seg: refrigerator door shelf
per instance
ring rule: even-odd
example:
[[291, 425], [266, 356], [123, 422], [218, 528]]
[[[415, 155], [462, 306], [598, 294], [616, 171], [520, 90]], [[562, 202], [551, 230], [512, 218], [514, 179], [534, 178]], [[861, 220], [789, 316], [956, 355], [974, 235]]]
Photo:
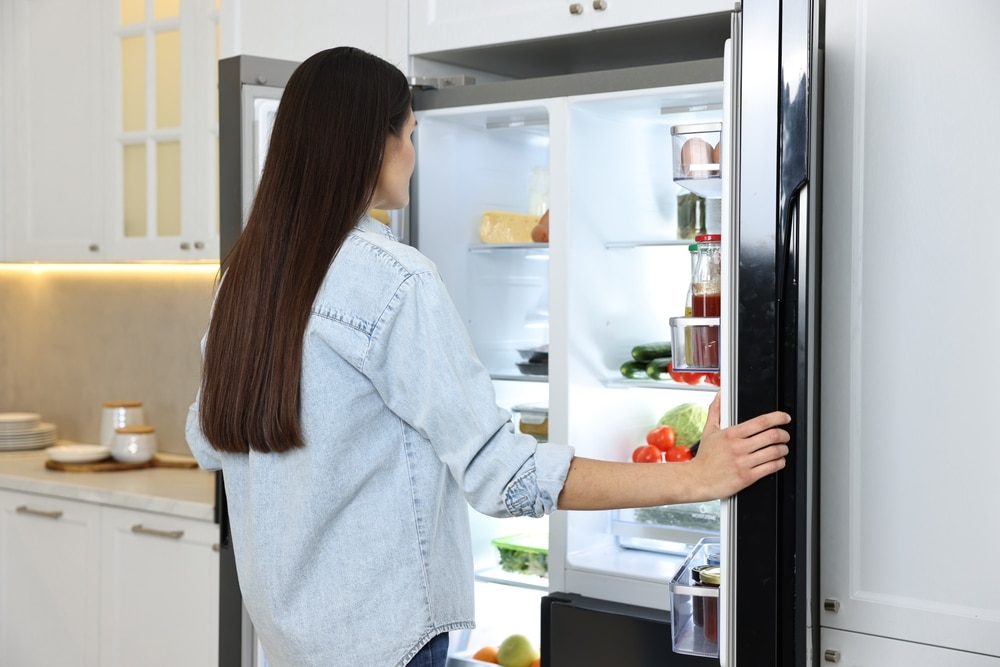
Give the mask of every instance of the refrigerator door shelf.
[[[720, 541], [718, 536], [701, 540], [685, 561], [671, 582], [671, 626], [673, 650], [677, 653], [709, 657], [719, 657], [719, 643], [711, 637], [718, 637], [719, 628], [718, 623], [719, 588], [699, 585], [692, 579], [692, 569], [718, 563]], [[714, 627], [708, 627], [714, 621]]]

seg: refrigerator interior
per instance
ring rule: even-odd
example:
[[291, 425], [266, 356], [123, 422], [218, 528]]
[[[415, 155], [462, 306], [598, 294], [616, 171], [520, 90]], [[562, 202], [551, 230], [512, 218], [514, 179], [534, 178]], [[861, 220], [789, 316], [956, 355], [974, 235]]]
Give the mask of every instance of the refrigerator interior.
[[[477, 352], [495, 380], [500, 405], [507, 408], [523, 403], [548, 404], [550, 441], [572, 444], [579, 455], [625, 462], [664, 412], [684, 402], [707, 406], [717, 388], [704, 382], [692, 385], [665, 380], [626, 380], [619, 370], [637, 344], [670, 340], [669, 318], [683, 315], [691, 271], [690, 240], [677, 235], [678, 196], [689, 192], [673, 181], [672, 126], [722, 121], [722, 74], [718, 81], [544, 99], [418, 110], [417, 163], [411, 210], [416, 245], [435, 262], [466, 324]], [[569, 592], [668, 611], [670, 581], [693, 544], [718, 528], [663, 525], [631, 511], [615, 512], [558, 512], [547, 520], [490, 519], [471, 512], [477, 578], [477, 630], [453, 640], [453, 651], [464, 657], [515, 632], [538, 637], [539, 601], [546, 590]], [[478, 236], [481, 217], [486, 210], [527, 213], [538, 168], [547, 171], [551, 243], [483, 244]], [[549, 531], [549, 576], [526, 580], [498, 575], [494, 538], [529, 531]], [[548, 344], [549, 364], [546, 375], [525, 375], [517, 367], [524, 350]], [[709, 507], [689, 510], [702, 518], [719, 510]]]

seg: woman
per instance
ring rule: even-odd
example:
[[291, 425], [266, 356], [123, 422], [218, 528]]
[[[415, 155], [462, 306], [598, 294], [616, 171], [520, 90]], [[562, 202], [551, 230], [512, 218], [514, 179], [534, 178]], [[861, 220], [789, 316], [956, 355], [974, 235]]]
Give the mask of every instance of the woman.
[[353, 48], [337, 48], [315, 54], [296, 69], [283, 93], [257, 195], [245, 230], [225, 262], [206, 339], [202, 385], [188, 416], [187, 437], [202, 467], [223, 470], [241, 590], [270, 664], [277, 666], [395, 665], [445, 665], [448, 631], [473, 627], [473, 580], [467, 504], [491, 516], [541, 516], [556, 509], [600, 509], [698, 501], [727, 496], [785, 465], [788, 415], [776, 412], [721, 431], [717, 401], [713, 405], [698, 456], [687, 465], [644, 466], [582, 459], [568, 446], [541, 443], [513, 429], [509, 413], [497, 407], [491, 379], [478, 360], [463, 325], [432, 263], [412, 247], [396, 242], [388, 228], [365, 214], [370, 208], [397, 209], [406, 206], [415, 157], [411, 137], [415, 124], [406, 77], [385, 61]]

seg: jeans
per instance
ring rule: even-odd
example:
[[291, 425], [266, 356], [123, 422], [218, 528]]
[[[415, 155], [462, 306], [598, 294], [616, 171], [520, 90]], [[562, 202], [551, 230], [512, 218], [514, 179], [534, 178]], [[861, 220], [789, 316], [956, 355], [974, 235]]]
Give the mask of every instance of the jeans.
[[448, 633], [443, 633], [438, 635], [428, 642], [414, 657], [409, 663], [407, 667], [445, 667], [447, 662], [447, 658], [449, 642], [449, 637]]

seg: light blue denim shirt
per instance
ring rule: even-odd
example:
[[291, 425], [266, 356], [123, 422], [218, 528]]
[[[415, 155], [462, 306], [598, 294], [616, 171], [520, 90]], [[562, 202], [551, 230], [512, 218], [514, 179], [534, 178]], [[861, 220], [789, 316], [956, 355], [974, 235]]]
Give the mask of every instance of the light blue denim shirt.
[[541, 516], [554, 510], [574, 451], [568, 446], [539, 443], [514, 429], [509, 412], [498, 407], [491, 379], [477, 358], [462, 322], [432, 262], [411, 247], [397, 242], [385, 225], [366, 217], [347, 238], [316, 297], [305, 335], [300, 400], [305, 447], [280, 454], [222, 454], [210, 448], [200, 431], [197, 400], [189, 410], [186, 439], [202, 467], [224, 471], [237, 567], [244, 600], [270, 663], [274, 667], [403, 666], [433, 635], [474, 625], [473, 579], [468, 506], [490, 516]]

